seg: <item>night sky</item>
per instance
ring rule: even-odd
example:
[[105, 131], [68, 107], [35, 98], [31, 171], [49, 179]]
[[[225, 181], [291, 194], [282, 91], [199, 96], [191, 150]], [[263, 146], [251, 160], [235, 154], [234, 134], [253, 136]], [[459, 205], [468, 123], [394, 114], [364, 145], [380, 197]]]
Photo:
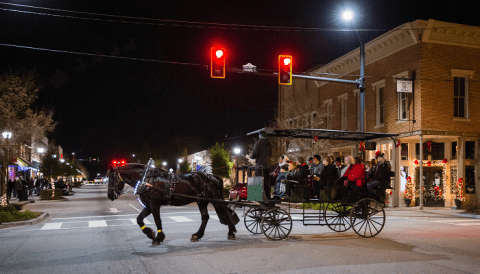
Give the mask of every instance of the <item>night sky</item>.
[[[419, 19], [430, 19], [478, 26], [478, 17], [470, 1], [197, 1], [25, 1], [11, 1], [0, 2], [0, 43], [64, 51], [135, 58], [145, 60], [128, 60], [0, 46], [0, 70], [17, 67], [36, 68], [44, 84], [35, 107], [53, 109], [58, 126], [50, 137], [63, 147], [66, 154], [76, 152], [79, 158], [100, 157], [107, 159], [136, 153], [144, 157], [177, 158], [184, 146], [192, 152], [204, 149], [218, 141], [241, 135], [265, 126], [274, 118], [277, 104], [278, 78], [264, 75], [275, 72], [278, 54], [293, 54], [295, 72], [302, 72], [320, 64], [325, 64], [358, 47], [358, 40], [354, 32], [336, 31], [309, 31], [270, 29], [266, 27], [326, 28], [341, 29], [349, 28], [340, 19], [341, 11], [348, 7], [357, 14], [354, 27], [371, 30], [361, 32], [362, 39], [366, 42], [399, 25]], [[209, 49], [214, 45], [221, 45], [226, 49], [227, 69], [237, 69], [249, 62], [257, 66], [263, 75], [243, 74], [227, 71], [226, 79], [211, 79], [206, 67], [209, 63]], [[51, 9], [38, 9], [8, 5], [4, 3], [22, 4]], [[219, 24], [257, 25], [262, 27], [237, 27]], [[16, 12], [10, 10], [60, 15], [53, 16]], [[154, 18], [171, 21], [133, 19], [128, 17]], [[110, 17], [87, 14], [98, 13], [127, 17]], [[84, 13], [68, 13], [52, 9], [79, 11]]]

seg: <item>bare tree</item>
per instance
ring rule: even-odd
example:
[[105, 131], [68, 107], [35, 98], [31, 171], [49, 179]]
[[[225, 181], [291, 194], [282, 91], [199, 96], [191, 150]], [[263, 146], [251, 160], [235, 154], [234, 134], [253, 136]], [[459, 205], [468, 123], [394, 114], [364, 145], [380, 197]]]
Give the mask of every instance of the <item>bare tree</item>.
[[[285, 114], [285, 118], [279, 117], [278, 114], [272, 124], [273, 126], [283, 129], [320, 129], [324, 127], [324, 123], [323, 120], [329, 115], [325, 112], [327, 111], [318, 113], [313, 111], [308, 105], [298, 100], [294, 100], [288, 101], [289, 105]], [[326, 155], [326, 150], [330, 145], [327, 140], [316, 139], [294, 139], [290, 140], [286, 138], [272, 138], [271, 142], [273, 150], [272, 156], [272, 161], [276, 161], [282, 155], [286, 155], [291, 159], [301, 156], [306, 157], [318, 154], [324, 156]]]
[[55, 128], [55, 124], [52, 111], [33, 111], [32, 105], [36, 99], [40, 86], [36, 72], [21, 70], [11, 71], [0, 76], [0, 130], [3, 132], [11, 132], [10, 138], [4, 138], [0, 144], [1, 151], [3, 152], [3, 167], [1, 172], [3, 177], [1, 183], [2, 205], [6, 206], [6, 195], [7, 167], [12, 158], [16, 158], [22, 145], [31, 143], [35, 136], [44, 136], [47, 132], [51, 132]]

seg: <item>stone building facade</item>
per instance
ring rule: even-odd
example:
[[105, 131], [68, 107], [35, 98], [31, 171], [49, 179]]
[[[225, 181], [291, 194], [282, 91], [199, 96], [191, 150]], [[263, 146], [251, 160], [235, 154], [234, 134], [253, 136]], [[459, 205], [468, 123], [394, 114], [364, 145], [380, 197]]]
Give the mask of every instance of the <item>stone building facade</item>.
[[[480, 71], [480, 27], [468, 26], [431, 20], [417, 20], [402, 25], [365, 44], [366, 67], [365, 112], [365, 131], [400, 134], [398, 140], [387, 139], [376, 141], [376, 149], [385, 152], [395, 171], [394, 189], [389, 201], [394, 206], [405, 206], [403, 199], [406, 178], [411, 177], [418, 187], [419, 168], [423, 163], [426, 205], [452, 207], [454, 202], [454, 188], [461, 177], [466, 201], [480, 200], [479, 158], [480, 114], [480, 83], [478, 79]], [[295, 127], [308, 128], [320, 121], [321, 128], [354, 131], [359, 130], [359, 90], [353, 85], [294, 78], [292, 86], [279, 86], [278, 118]], [[327, 64], [307, 71], [309, 75], [340, 78], [353, 80], [359, 78], [359, 50], [357, 49]], [[357, 155], [358, 143], [332, 143], [323, 154], [336, 156]], [[413, 79], [413, 93], [397, 93], [397, 79]], [[374, 158], [375, 150], [366, 151], [366, 160]], [[299, 105], [305, 109], [305, 116], [295, 114]], [[424, 160], [420, 162], [420, 148], [424, 153]]]

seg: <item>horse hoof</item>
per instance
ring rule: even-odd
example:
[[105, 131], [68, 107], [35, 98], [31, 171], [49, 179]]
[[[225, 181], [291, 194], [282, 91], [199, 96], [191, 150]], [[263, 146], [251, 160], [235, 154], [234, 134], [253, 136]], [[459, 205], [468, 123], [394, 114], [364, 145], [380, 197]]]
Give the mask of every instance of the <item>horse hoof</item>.
[[196, 235], [193, 235], [191, 238], [191, 242], [198, 242], [199, 239], [198, 238]]
[[162, 243], [158, 241], [152, 241], [152, 245], [157, 246], [155, 245], [159, 245]]
[[226, 238], [229, 240], [235, 240], [236, 239], [235, 235], [230, 235]]

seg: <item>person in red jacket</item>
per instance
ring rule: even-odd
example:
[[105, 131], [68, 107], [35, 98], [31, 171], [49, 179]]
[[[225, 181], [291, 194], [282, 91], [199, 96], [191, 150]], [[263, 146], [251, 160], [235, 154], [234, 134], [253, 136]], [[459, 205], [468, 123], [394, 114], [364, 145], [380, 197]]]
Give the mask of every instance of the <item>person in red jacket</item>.
[[[337, 181], [339, 188], [335, 199], [343, 199], [347, 198], [348, 192], [348, 188], [353, 186], [362, 187], [365, 183], [366, 174], [365, 173], [365, 167], [360, 157], [355, 157], [355, 163], [350, 165], [345, 172], [343, 176]], [[345, 159], [346, 163], [351, 162], [351, 156], [347, 156]], [[349, 197], [352, 198], [354, 197]]]

